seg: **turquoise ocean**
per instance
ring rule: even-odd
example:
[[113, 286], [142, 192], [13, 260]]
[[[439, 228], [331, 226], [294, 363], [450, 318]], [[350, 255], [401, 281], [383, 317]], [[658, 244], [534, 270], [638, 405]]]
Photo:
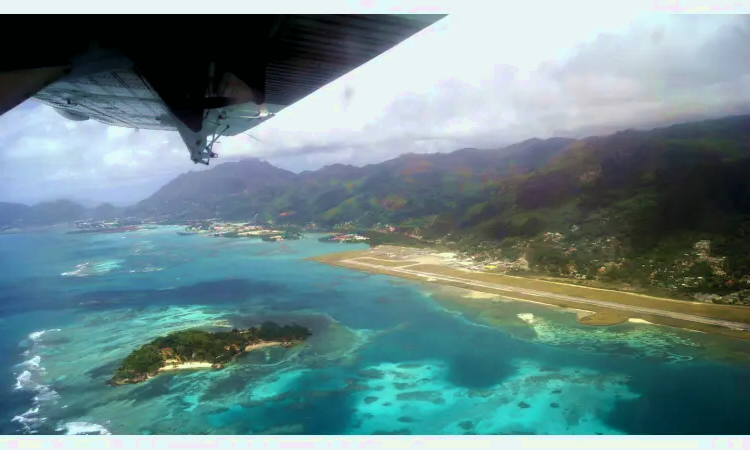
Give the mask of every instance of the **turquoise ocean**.
[[[284, 243], [176, 235], [177, 227], [162, 227], [124, 234], [67, 235], [64, 229], [0, 236], [0, 426], [4, 434], [676, 434], [746, 434], [750, 420], [750, 342], [655, 325], [630, 323], [609, 327], [587, 327], [576, 323], [576, 312], [499, 298], [470, 298], [470, 292], [328, 266], [304, 258], [366, 246], [318, 243], [316, 234]], [[136, 385], [113, 387], [104, 384], [127, 354], [149, 340], [175, 330], [198, 327], [212, 330], [247, 327], [265, 320], [306, 325], [314, 335], [305, 345], [250, 352], [223, 369], [170, 372]]]

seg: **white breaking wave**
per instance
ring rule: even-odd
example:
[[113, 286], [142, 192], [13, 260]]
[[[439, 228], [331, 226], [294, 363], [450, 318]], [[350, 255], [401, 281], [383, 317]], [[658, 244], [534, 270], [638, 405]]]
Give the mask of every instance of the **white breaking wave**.
[[45, 385], [39, 385], [37, 389], [38, 395], [34, 397], [34, 401], [37, 403], [45, 402], [49, 401], [54, 400], [60, 397], [58, 393], [54, 390]]
[[37, 340], [44, 334], [46, 330], [42, 330], [42, 331], [33, 332], [30, 334], [29, 335], [29, 339], [33, 340], [31, 341], [35, 341]]
[[27, 366], [25, 367], [28, 367], [38, 369], [40, 365], [41, 360], [40, 356], [36, 355], [30, 359], [19, 364], [17, 365], [21, 367]]
[[98, 424], [86, 422], [69, 422], [56, 429], [56, 431], [66, 431], [65, 434], [68, 435], [96, 434], [103, 435], [110, 435], [111, 433], [104, 427]]
[[32, 373], [27, 370], [26, 370], [20, 374], [16, 379], [15, 391], [16, 390], [20, 390], [25, 388], [31, 381], [31, 374]]
[[47, 419], [43, 417], [35, 417], [39, 411], [39, 407], [30, 409], [21, 415], [15, 416], [10, 422], [18, 422], [23, 428], [26, 431], [33, 434], [35, 431], [32, 429], [38, 426], [42, 423], [46, 421]]
[[24, 413], [16, 416], [10, 421], [19, 423], [24, 431], [30, 434], [36, 433], [35, 427], [36, 429], [38, 427], [48, 419], [44, 417], [36, 417], [39, 411], [39, 406], [30, 409]]
[[39, 409], [38, 407], [30, 409], [28, 411], [20, 415], [16, 416], [11, 420], [13, 421], [21, 421], [29, 417], [38, 413]]
[[38, 341], [44, 333], [49, 332], [56, 332], [63, 331], [60, 329], [50, 329], [48, 330], [44, 330], [30, 333], [28, 337], [29, 337], [30, 340], [34, 341]]
[[[33, 398], [33, 405], [29, 410], [22, 414], [14, 416], [11, 421], [21, 425], [21, 429], [27, 433], [32, 434], [37, 433], [36, 429], [48, 419], [39, 415], [40, 405], [50, 402], [56, 402], [60, 396], [56, 391], [40, 381], [40, 377], [46, 374], [45, 368], [41, 366], [42, 357], [38, 355], [34, 355], [29, 359], [16, 365], [24, 369], [16, 378], [16, 383], [13, 390], [22, 390], [37, 393]], [[39, 349], [44, 347], [41, 342], [42, 336], [48, 332], [58, 332], [62, 329], [49, 329], [30, 333], [27, 339], [22, 344], [28, 346], [27, 350], [23, 352], [23, 356], [27, 357], [35, 352]]]

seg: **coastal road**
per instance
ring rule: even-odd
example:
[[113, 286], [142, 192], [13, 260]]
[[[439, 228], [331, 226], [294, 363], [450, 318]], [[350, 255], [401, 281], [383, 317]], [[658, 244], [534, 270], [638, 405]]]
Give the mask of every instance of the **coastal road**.
[[632, 312], [653, 315], [723, 327], [743, 331], [750, 331], [750, 324], [717, 319], [656, 309], [627, 305], [611, 302], [571, 296], [511, 286], [473, 280], [465, 278], [435, 274], [408, 269], [411, 265], [397, 267], [376, 265], [350, 259], [340, 262], [343, 263], [367, 267], [381, 271], [385, 270], [454, 283], [458, 283], [472, 287], [480, 287], [509, 292], [521, 293], [526, 295], [544, 297], [593, 305]]

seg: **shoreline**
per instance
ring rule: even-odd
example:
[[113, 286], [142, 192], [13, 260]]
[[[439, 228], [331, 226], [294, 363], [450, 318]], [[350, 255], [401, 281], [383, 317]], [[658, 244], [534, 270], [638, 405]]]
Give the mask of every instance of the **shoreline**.
[[[453, 287], [483, 293], [470, 295], [480, 298], [488, 294], [517, 301], [526, 301], [556, 307], [580, 310], [578, 323], [592, 326], [606, 326], [626, 323], [659, 325], [750, 340], [750, 332], [746, 331], [750, 320], [750, 308], [732, 306], [700, 304], [634, 294], [595, 289], [549, 282], [482, 272], [463, 271], [445, 266], [430, 264], [422, 258], [391, 259], [387, 256], [374, 256], [397, 248], [390, 245], [384, 249], [373, 248], [320, 255], [308, 258], [307, 260], [352, 270], [407, 279], [423, 283]], [[384, 259], [387, 265], [371, 264], [378, 258]], [[569, 297], [571, 292], [579, 298]], [[408, 252], [408, 248], [396, 249]]]
[[194, 369], [203, 368], [211, 368], [212, 364], [208, 362], [188, 362], [176, 364], [169, 362], [164, 362], [167, 364], [163, 367], [159, 368], [157, 372], [171, 371], [178, 370]]
[[246, 346], [243, 353], [245, 353], [267, 347], [276, 346], [280, 346], [283, 344], [280, 342], [273, 341], [269, 341], [267, 342], [262, 342]]

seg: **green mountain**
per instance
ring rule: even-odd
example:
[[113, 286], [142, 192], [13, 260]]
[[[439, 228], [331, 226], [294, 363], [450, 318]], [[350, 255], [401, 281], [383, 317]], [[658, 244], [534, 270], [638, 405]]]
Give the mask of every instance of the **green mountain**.
[[365, 227], [380, 222], [396, 223], [437, 214], [470, 198], [481, 199], [481, 185], [517, 173], [527, 173], [543, 166], [548, 159], [568, 146], [574, 140], [557, 138], [544, 141], [535, 139], [498, 150], [463, 149], [449, 154], [407, 154], [386, 162], [360, 168], [339, 164], [297, 174], [280, 169], [259, 160], [249, 159], [236, 163], [224, 163], [210, 170], [181, 175], [149, 198], [128, 210], [135, 214], [178, 219], [189, 218], [194, 219], [216, 217], [226, 220], [247, 220], [257, 213], [259, 219], [283, 221], [300, 224], [315, 221], [329, 227], [339, 222], [356, 221]]
[[124, 210], [115, 206], [110, 203], [103, 203], [88, 210], [91, 219], [95, 221], [107, 221], [116, 219]]
[[6, 202], [0, 202], [0, 230], [7, 228], [18, 227], [23, 226], [23, 219], [28, 212], [29, 206], [23, 204]]
[[750, 302], [750, 132], [750, 115], [683, 124], [646, 131], [628, 130], [608, 136], [579, 139], [533, 139], [497, 150], [465, 149], [446, 154], [406, 154], [379, 164], [357, 167], [338, 164], [296, 175], [257, 160], [222, 164], [210, 170], [182, 175], [131, 210], [136, 214], [183, 218], [219, 217], [226, 220], [262, 219], [301, 224], [313, 221], [328, 227], [348, 221], [364, 228], [379, 223], [414, 229], [425, 239], [452, 242], [460, 249], [494, 261], [525, 259], [530, 269], [548, 275], [623, 284], [637, 290], [666, 289], [678, 296], [698, 293], [711, 294], [705, 301]]
[[194, 219], [206, 219], [220, 216], [226, 219], [250, 219], [257, 212], [264, 211], [275, 199], [283, 194], [289, 183], [295, 179], [295, 174], [256, 159], [248, 159], [239, 162], [219, 164], [210, 170], [182, 174], [168, 183], [151, 196], [132, 207], [126, 208], [126, 214], [153, 217], [168, 217], [175, 220]]
[[467, 244], [489, 239], [508, 254], [523, 253], [532, 267], [557, 276], [625, 282], [640, 287], [658, 286], [677, 292], [694, 293], [698, 292], [729, 296], [725, 301], [750, 303], [750, 140], [750, 116], [738, 116], [647, 131], [628, 130], [610, 136], [585, 139], [576, 142], [542, 168], [532, 173], [508, 177], [489, 190], [495, 197], [475, 209], [476, 214], [461, 224], [460, 237]]

